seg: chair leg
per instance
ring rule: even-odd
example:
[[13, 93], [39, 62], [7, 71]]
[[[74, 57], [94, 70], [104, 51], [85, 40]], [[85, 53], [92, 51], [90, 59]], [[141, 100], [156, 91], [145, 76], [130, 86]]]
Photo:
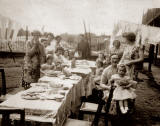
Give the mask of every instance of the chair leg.
[[84, 113], [81, 111], [79, 111], [78, 119], [81, 120], [83, 120], [84, 116]]
[[25, 111], [22, 111], [20, 115], [20, 124], [21, 126], [25, 125]]
[[106, 109], [105, 122], [105, 126], [108, 126], [108, 115], [111, 104], [112, 99], [113, 95], [113, 94], [114, 89], [112, 85], [111, 88], [108, 99], [106, 105]]
[[92, 126], [98, 126], [99, 118], [100, 117], [103, 106], [103, 101], [100, 101], [100, 103], [98, 105], [97, 111], [95, 115], [94, 119], [92, 123]]
[[4, 69], [1, 69], [2, 82], [2, 95], [6, 95], [6, 82], [5, 73]]
[[149, 72], [151, 72], [151, 69], [152, 63], [149, 62], [148, 69]]
[[9, 114], [3, 114], [2, 116], [2, 120], [1, 125], [4, 126], [11, 126], [11, 122], [9, 118]]

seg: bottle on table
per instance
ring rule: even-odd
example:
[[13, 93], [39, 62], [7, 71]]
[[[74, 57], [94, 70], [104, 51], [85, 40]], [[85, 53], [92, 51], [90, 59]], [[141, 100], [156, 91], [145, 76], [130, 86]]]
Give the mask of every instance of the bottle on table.
[[75, 68], [76, 66], [76, 59], [77, 58], [73, 57], [71, 63], [71, 68]]

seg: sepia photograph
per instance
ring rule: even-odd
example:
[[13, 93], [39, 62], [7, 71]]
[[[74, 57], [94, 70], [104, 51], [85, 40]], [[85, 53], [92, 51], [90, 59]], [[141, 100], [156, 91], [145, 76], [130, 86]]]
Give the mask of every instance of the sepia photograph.
[[160, 0], [0, 0], [0, 126], [160, 126], [160, 27]]

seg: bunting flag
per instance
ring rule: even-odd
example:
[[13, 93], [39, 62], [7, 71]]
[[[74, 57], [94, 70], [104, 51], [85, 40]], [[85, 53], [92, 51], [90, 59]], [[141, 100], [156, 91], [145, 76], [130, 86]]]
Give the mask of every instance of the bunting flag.
[[12, 40], [14, 32], [13, 28], [10, 33], [10, 38], [9, 36], [10, 40]]
[[[124, 21], [119, 21], [115, 26], [113, 30], [113, 34], [112, 34], [111, 38], [114, 38], [115, 39], [114, 35], [115, 36], [119, 37], [118, 36], [122, 38], [122, 34], [125, 32], [134, 32], [136, 35], [136, 42], [135, 44], [139, 45], [147, 43], [158, 44], [156, 43], [160, 42], [160, 28], [156, 27], [149, 26], [145, 25], [137, 24]], [[110, 46], [112, 45], [112, 41], [111, 40]], [[124, 41], [120, 39], [121, 43], [122, 42]]]
[[8, 28], [6, 28], [5, 35], [5, 40], [8, 40]]
[[2, 39], [1, 28], [0, 29], [0, 39]]

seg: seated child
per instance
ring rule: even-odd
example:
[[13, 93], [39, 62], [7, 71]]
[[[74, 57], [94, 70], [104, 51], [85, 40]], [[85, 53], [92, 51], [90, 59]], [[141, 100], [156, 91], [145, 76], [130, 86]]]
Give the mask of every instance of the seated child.
[[94, 79], [95, 84], [96, 82], [100, 83], [101, 75], [103, 71], [104, 67], [103, 69], [103, 62], [100, 60], [96, 60], [96, 71]]
[[104, 64], [105, 60], [105, 57], [103, 53], [99, 53], [98, 56], [97, 60], [99, 60], [103, 62]]
[[65, 50], [63, 55], [62, 56], [63, 63], [67, 64], [65, 63], [67, 63], [68, 65], [70, 57], [69, 56], [69, 50]]
[[41, 71], [43, 72], [47, 70], [54, 70], [55, 66], [53, 63], [53, 58], [52, 54], [48, 54], [46, 58], [46, 63], [41, 65]]
[[118, 74], [116, 74], [112, 75], [110, 81], [109, 81], [112, 85], [113, 83], [115, 87], [116, 85], [116, 87], [113, 93], [113, 100], [115, 100], [119, 102], [120, 109], [123, 114], [127, 113], [128, 111], [128, 104], [127, 100], [130, 99], [134, 99], [136, 98], [135, 89], [131, 87], [137, 84], [137, 82], [132, 80], [131, 80], [129, 76], [126, 76], [126, 69], [125, 65], [121, 64], [118, 67]]

